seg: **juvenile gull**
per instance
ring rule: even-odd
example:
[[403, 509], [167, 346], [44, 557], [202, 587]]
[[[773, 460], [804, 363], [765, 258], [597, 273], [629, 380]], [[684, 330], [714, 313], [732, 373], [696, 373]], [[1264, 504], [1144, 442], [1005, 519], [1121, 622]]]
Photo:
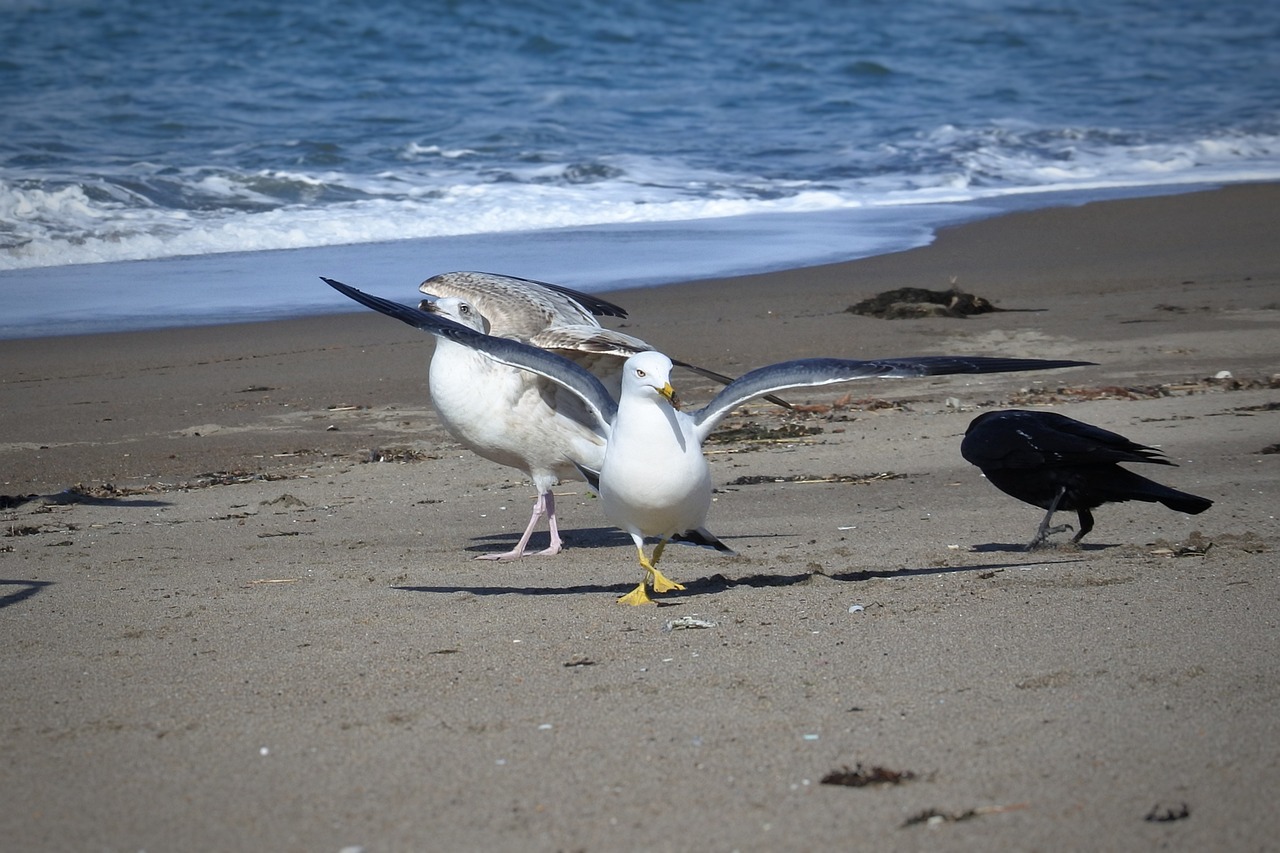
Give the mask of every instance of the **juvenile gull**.
[[417, 288], [427, 297], [427, 302], [450, 297], [465, 301], [483, 317], [483, 332], [546, 347], [546, 340], [538, 338], [550, 329], [585, 327], [584, 331], [602, 329], [595, 317], [602, 316], [625, 318], [628, 314], [622, 307], [601, 298], [550, 283], [485, 272], [462, 271], [439, 274], [426, 280]]
[[[460, 321], [487, 334], [514, 339], [558, 353], [596, 374], [615, 395], [619, 391], [623, 360], [636, 353], [654, 348], [642, 339], [600, 326], [596, 316], [627, 318], [627, 310], [597, 296], [550, 283], [486, 272], [462, 271], [441, 274], [423, 281], [418, 290], [428, 297], [418, 305], [421, 310], [434, 311], [433, 304], [444, 298], [454, 298], [460, 312], [467, 315]], [[731, 377], [673, 358], [673, 364], [723, 385], [731, 381]], [[787, 402], [770, 396], [770, 401], [787, 408]]]
[[1175, 511], [1197, 514], [1211, 507], [1213, 501], [1173, 489], [1120, 467], [1120, 462], [1174, 465], [1157, 450], [1134, 442], [1114, 432], [1052, 412], [1021, 410], [987, 411], [970, 422], [961, 445], [961, 455], [980, 469], [989, 481], [1001, 491], [1047, 511], [1027, 551], [1040, 547], [1050, 535], [1071, 529], [1070, 525], [1049, 526], [1056, 510], [1076, 510], [1080, 527], [1070, 542], [1077, 543], [1095, 526], [1091, 510], [1105, 503], [1133, 500], [1158, 502]]
[[[657, 593], [684, 588], [666, 577], [655, 567], [667, 542], [681, 533], [706, 544], [724, 547], [704, 526], [711, 501], [711, 475], [700, 445], [728, 413], [751, 398], [795, 387], [817, 386], [868, 378], [901, 378], [953, 374], [972, 374], [1082, 366], [1090, 362], [1053, 360], [939, 356], [881, 359], [867, 361], [825, 358], [799, 359], [758, 368], [726, 385], [705, 407], [688, 414], [673, 407], [674, 391], [670, 382], [671, 360], [657, 351], [641, 352], [625, 360], [620, 395], [616, 400], [594, 375], [559, 355], [509, 339], [493, 337], [447, 319], [365, 293], [326, 277], [324, 282], [358, 302], [436, 336], [485, 353], [491, 359], [544, 376], [578, 397], [607, 440], [602, 463], [595, 475], [606, 516], [632, 537], [644, 575], [637, 587], [618, 601], [636, 605], [650, 602], [649, 586]], [[659, 539], [650, 559], [644, 552], [645, 536]]]
[[[517, 544], [508, 552], [478, 555], [477, 559], [510, 560], [524, 556], [540, 518], [546, 514], [551, 542], [537, 555], [555, 555], [564, 547], [558, 529], [553, 486], [564, 479], [581, 479], [576, 463], [595, 471], [603, 464], [605, 436], [595, 417], [584, 409], [578, 397], [544, 377], [494, 361], [481, 352], [447, 339], [440, 339], [429, 367], [429, 391], [434, 409], [449, 432], [476, 455], [525, 472], [538, 492], [529, 521]], [[483, 333], [514, 339], [558, 353], [596, 374], [613, 393], [618, 393], [623, 362], [628, 356], [653, 348], [643, 340], [600, 326], [594, 316], [626, 317], [626, 310], [601, 298], [552, 284], [490, 273], [466, 271], [445, 273], [425, 280], [418, 289], [427, 296], [418, 307]], [[730, 380], [722, 375], [682, 363], [686, 367], [724, 385]]]

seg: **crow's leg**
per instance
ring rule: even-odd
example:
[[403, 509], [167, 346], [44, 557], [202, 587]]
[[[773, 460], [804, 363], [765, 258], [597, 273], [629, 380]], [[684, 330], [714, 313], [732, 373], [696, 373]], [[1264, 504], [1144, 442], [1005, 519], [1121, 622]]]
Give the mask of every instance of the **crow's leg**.
[[1080, 524], [1080, 528], [1071, 541], [1077, 543], [1094, 528], [1094, 520], [1089, 508], [1079, 508], [1077, 512]]
[[1066, 524], [1050, 527], [1050, 522], [1053, 516], [1066, 493], [1066, 487], [1062, 486], [1051, 502], [1034, 538], [1025, 548], [1029, 551], [1034, 550], [1042, 546], [1047, 538], [1052, 535], [1073, 529], [1071, 525]]

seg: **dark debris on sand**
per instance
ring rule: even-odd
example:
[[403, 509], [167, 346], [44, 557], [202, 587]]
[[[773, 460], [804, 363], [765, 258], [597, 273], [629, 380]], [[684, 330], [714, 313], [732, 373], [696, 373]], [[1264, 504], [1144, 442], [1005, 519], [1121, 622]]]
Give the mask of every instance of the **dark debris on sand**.
[[1004, 310], [994, 306], [987, 299], [955, 289], [937, 291], [920, 288], [905, 287], [883, 292], [848, 307], [846, 312], [884, 319], [905, 319], [935, 317], [958, 318]]
[[743, 475], [726, 484], [730, 486], [743, 486], [780, 483], [819, 484], [839, 483], [846, 484], [865, 484], [878, 481], [900, 479], [908, 476], [891, 472], [879, 472], [867, 474], [839, 474], [817, 475], [807, 474], [785, 475]]
[[1143, 819], [1149, 822], [1172, 822], [1189, 818], [1190, 814], [1189, 806], [1185, 803], [1181, 803], [1178, 807], [1164, 807], [1158, 804], [1152, 808]]
[[860, 761], [853, 769], [846, 766], [828, 773], [820, 780], [821, 784], [851, 787], [865, 787], [875, 785], [897, 785], [917, 778], [913, 771], [897, 771], [878, 766], [864, 767]]

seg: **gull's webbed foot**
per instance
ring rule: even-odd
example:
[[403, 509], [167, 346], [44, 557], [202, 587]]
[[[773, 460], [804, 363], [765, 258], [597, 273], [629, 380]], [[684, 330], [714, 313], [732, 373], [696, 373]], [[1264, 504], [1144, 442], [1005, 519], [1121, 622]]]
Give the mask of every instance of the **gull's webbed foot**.
[[514, 549], [510, 551], [497, 554], [490, 554], [490, 553], [475, 555], [474, 560], [491, 561], [511, 561], [519, 559], [524, 556], [524, 551]]
[[637, 552], [639, 561], [644, 572], [642, 580], [635, 589], [618, 599], [619, 603], [631, 605], [640, 605], [654, 603], [649, 594], [649, 586], [656, 593], [678, 590], [684, 590], [684, 586], [667, 578], [654, 566], [661, 554], [666, 541], [660, 543], [655, 549], [652, 561], [645, 555], [642, 547], [637, 539]]
[[654, 592], [660, 593], [675, 590], [683, 590], [686, 588], [681, 584], [667, 579], [658, 569], [654, 568], [651, 571], [651, 580]]
[[644, 580], [652, 586], [654, 592], [658, 593], [686, 589], [683, 585], [670, 580], [657, 569], [656, 565], [662, 554], [666, 544], [666, 540], [661, 540], [654, 549], [652, 560], [647, 559], [640, 549], [640, 562], [645, 572]]
[[653, 603], [649, 595], [644, 582], [641, 582], [634, 590], [618, 598], [618, 603], [634, 606], [638, 606]]

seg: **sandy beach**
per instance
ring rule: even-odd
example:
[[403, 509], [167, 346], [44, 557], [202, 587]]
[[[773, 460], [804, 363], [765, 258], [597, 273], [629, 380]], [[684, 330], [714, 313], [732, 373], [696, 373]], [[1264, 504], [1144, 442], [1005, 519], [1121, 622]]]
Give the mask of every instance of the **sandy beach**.
[[[0, 342], [0, 664], [3, 668], [0, 837], [11, 850], [497, 850], [1267, 850], [1280, 832], [1280, 581], [1277, 577], [1280, 402], [1280, 185], [1258, 185], [1014, 214], [943, 231], [930, 247], [845, 264], [607, 294], [631, 312], [616, 326], [680, 358], [733, 375], [776, 360], [821, 355], [860, 358], [954, 353], [1089, 360], [1098, 366], [1037, 373], [855, 383], [786, 395], [802, 412], [752, 402], [708, 448], [717, 490], [709, 525], [740, 557], [672, 546], [662, 568], [688, 588], [641, 609], [614, 603], [640, 576], [633, 549], [579, 482], [557, 489], [565, 552], [500, 564], [472, 558], [511, 546], [526, 522], [534, 492], [517, 472], [474, 457], [448, 436], [431, 411], [425, 386], [431, 339], [375, 312], [154, 332]], [[1216, 502], [1198, 517], [1139, 502], [1103, 506], [1084, 544], [1024, 552], [1043, 512], [994, 490], [958, 453], [967, 423], [991, 408], [1048, 408], [1161, 448], [1179, 467], [1144, 466], [1143, 474]], [[966, 318], [877, 319], [845, 311], [864, 297], [905, 286], [976, 293], [1002, 310]], [[679, 374], [677, 390], [693, 406], [710, 397], [706, 381]], [[362, 286], [360, 268], [314, 270], [321, 274]], [[416, 281], [405, 281], [401, 302], [417, 303]]]

